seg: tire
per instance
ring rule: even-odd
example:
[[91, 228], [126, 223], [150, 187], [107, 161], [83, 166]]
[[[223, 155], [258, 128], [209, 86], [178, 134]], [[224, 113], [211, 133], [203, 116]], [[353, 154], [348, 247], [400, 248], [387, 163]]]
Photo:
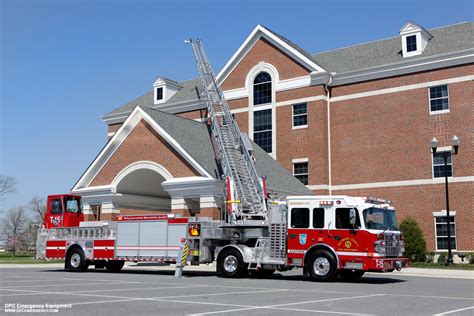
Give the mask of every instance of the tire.
[[87, 270], [89, 265], [87, 261], [86, 260], [83, 250], [79, 247], [75, 247], [67, 253], [66, 262], [67, 269], [71, 272], [83, 272]]
[[241, 254], [240, 251], [234, 248], [224, 249], [219, 255], [218, 262], [218, 272], [223, 276], [227, 278], [236, 278], [244, 276], [247, 272], [248, 264], [245, 263]]
[[357, 270], [343, 270], [339, 271], [339, 273], [340, 276], [344, 281], [353, 282], [357, 281], [362, 278], [362, 277], [365, 273], [365, 271]]
[[337, 276], [337, 263], [336, 259], [333, 254], [325, 250], [320, 249], [315, 251], [311, 254], [307, 264], [306, 270], [313, 281], [328, 282], [333, 281]]
[[253, 277], [258, 278], [266, 278], [271, 276], [275, 271], [275, 269], [262, 269], [258, 270], [254, 270], [250, 271], [250, 275]]
[[124, 265], [125, 261], [121, 260], [112, 260], [106, 262], [105, 265], [106, 270], [109, 272], [115, 273], [120, 272]]

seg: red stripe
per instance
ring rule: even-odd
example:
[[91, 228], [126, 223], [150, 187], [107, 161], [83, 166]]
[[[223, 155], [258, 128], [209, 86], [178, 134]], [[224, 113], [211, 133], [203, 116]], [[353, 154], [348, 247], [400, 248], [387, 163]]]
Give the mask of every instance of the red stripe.
[[64, 240], [59, 241], [57, 240], [51, 240], [47, 241], [47, 247], [54, 247], [52, 246], [61, 247], [65, 247], [66, 245], [66, 241]]
[[179, 224], [188, 223], [188, 218], [176, 218], [174, 219], [168, 219], [168, 223], [171, 224]]
[[107, 246], [114, 247], [115, 241], [113, 240], [94, 240], [94, 246]]

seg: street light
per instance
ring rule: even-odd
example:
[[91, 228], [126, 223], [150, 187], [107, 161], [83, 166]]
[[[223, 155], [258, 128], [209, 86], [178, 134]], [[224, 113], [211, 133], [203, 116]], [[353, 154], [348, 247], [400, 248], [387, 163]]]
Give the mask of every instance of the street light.
[[[449, 202], [448, 180], [447, 165], [447, 159], [451, 156], [451, 152], [455, 155], [458, 154], [459, 147], [460, 143], [460, 138], [454, 135], [452, 139], [452, 151], [445, 151], [440, 152], [437, 156], [442, 156], [444, 161], [445, 188], [446, 198], [446, 207], [447, 227], [448, 249], [448, 257], [445, 265], [453, 264], [451, 241], [450, 217]], [[434, 136], [430, 141], [433, 154], [434, 158], [437, 152], [438, 141]]]

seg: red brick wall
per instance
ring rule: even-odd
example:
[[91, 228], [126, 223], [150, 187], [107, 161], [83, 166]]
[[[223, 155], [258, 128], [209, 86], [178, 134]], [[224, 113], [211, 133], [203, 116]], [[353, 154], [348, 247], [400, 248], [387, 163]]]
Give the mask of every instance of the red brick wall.
[[424, 88], [388, 94], [335, 102], [331, 103], [331, 118], [333, 173], [333, 184], [341, 184], [394, 181], [432, 178], [432, 161], [429, 144], [430, 139], [434, 136], [440, 141], [440, 147], [450, 145], [450, 138], [455, 134], [465, 141], [466, 146], [461, 147], [461, 152], [455, 159], [455, 176], [472, 175], [472, 158], [474, 154], [473, 147], [466, 144], [473, 144], [472, 124], [474, 120], [473, 95], [473, 82], [468, 82], [448, 84], [451, 113], [435, 115], [429, 115], [428, 88]]
[[127, 166], [132, 163], [145, 160], [157, 162], [167, 169], [174, 177], [195, 176], [199, 174], [177, 154], [174, 149], [169, 146], [165, 140], [154, 131], [152, 127], [142, 120], [137, 125], [90, 184], [92, 186], [110, 184], [116, 175]]
[[224, 90], [229, 90], [244, 87], [246, 77], [250, 70], [257, 64], [262, 61], [271, 64], [277, 68], [281, 80], [308, 75], [309, 71], [305, 68], [293, 60], [286, 54], [264, 39], [260, 39], [255, 44], [225, 80], [220, 87]]

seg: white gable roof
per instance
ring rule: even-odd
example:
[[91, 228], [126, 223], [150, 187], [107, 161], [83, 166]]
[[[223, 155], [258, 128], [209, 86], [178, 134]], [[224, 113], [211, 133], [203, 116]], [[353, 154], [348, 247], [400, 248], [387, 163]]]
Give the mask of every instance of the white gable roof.
[[264, 38], [290, 56], [299, 63], [304, 66], [312, 72], [325, 72], [327, 71], [318, 65], [310, 58], [306, 56], [281, 38], [261, 25], [257, 25], [251, 33], [229, 60], [218, 74], [216, 79], [220, 85], [245, 56], [259, 39]]

